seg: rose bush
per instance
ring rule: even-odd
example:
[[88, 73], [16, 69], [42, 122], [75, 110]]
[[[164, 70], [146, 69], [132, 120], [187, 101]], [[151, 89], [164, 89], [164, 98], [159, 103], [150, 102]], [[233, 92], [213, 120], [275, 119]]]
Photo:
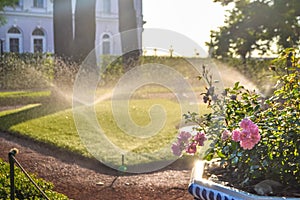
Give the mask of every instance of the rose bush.
[[272, 95], [268, 97], [264, 97], [256, 91], [250, 91], [243, 86], [237, 83], [231, 88], [227, 88], [223, 93], [217, 95], [216, 90], [213, 84], [213, 77], [209, 75], [207, 67], [203, 67], [203, 73], [201, 78], [206, 80], [208, 84], [207, 91], [203, 94], [203, 100], [212, 111], [201, 116], [197, 113], [188, 113], [184, 115], [187, 122], [195, 124], [196, 135], [186, 132], [181, 132], [177, 140], [173, 145], [172, 149], [175, 155], [180, 155], [184, 153], [196, 155], [198, 151], [205, 142], [210, 142], [209, 148], [205, 153], [204, 159], [210, 160], [216, 157], [220, 158], [222, 167], [226, 170], [227, 174], [235, 177], [236, 183], [243, 185], [250, 185], [261, 180], [270, 179], [281, 183], [290, 187], [300, 187], [300, 129], [300, 84], [299, 79], [300, 65], [297, 58], [295, 49], [286, 49], [279, 58], [274, 60], [271, 68], [274, 72], [278, 80]]

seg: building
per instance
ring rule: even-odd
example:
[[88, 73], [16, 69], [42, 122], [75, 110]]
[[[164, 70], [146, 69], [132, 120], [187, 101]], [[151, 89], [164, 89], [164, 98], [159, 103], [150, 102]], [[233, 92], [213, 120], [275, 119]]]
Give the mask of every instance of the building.
[[[19, 0], [19, 1], [14, 8], [10, 7], [6, 7], [4, 13], [7, 23], [0, 27], [0, 38], [2, 41], [4, 52], [20, 52], [18, 53], [29, 52], [33, 53], [36, 52], [54, 52], [53, 23], [53, 4], [52, 0]], [[118, 0], [96, 0], [96, 39], [95, 44], [97, 45], [102, 44], [101, 54], [121, 55], [121, 44], [120, 39], [115, 39], [114, 35], [118, 35], [119, 31], [118, 16]], [[138, 27], [142, 27], [143, 22], [142, 9], [142, 0], [134, 0], [137, 17]], [[140, 29], [139, 37], [141, 42], [142, 29]], [[73, 0], [73, 11], [75, 7], [75, 0]]]

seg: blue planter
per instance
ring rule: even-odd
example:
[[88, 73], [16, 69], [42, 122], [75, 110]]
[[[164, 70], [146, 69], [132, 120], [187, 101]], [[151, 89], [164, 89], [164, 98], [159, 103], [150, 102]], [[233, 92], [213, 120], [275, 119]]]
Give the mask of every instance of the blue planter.
[[300, 200], [300, 198], [292, 198], [278, 197], [264, 196], [260, 196], [252, 194], [233, 188], [221, 185], [207, 180], [203, 178], [202, 178], [205, 161], [198, 161], [195, 166], [192, 172], [190, 184], [188, 188], [189, 193], [193, 195], [196, 200]]

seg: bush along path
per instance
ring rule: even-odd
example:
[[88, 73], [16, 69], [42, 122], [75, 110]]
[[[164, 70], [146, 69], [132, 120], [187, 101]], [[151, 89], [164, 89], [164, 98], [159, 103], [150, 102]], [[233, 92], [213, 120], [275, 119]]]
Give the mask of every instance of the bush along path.
[[[0, 156], [4, 161], [8, 162], [8, 152], [13, 148], [19, 149], [19, 153], [16, 156], [17, 159], [28, 172], [36, 174], [37, 177], [50, 181], [54, 184], [53, 190], [67, 195], [71, 199], [89, 200], [121, 199], [186, 199], [193, 199], [187, 190], [190, 175], [193, 162], [185, 160], [179, 160], [161, 171], [145, 174], [137, 174], [131, 175], [121, 174], [103, 165], [97, 161], [92, 159], [88, 159], [80, 156], [40, 144], [27, 139], [16, 137], [7, 133], [0, 133]], [[16, 182], [22, 181], [17, 178], [16, 176]]]

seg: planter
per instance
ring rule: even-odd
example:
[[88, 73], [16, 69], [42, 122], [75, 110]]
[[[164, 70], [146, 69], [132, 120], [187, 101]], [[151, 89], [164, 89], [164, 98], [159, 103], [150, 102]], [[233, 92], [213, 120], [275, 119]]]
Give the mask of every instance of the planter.
[[198, 161], [195, 165], [192, 172], [190, 184], [188, 188], [189, 193], [193, 195], [196, 200], [300, 200], [300, 198], [273, 197], [269, 196], [260, 196], [252, 194], [233, 188], [222, 185], [202, 178], [205, 162], [206, 161]]

